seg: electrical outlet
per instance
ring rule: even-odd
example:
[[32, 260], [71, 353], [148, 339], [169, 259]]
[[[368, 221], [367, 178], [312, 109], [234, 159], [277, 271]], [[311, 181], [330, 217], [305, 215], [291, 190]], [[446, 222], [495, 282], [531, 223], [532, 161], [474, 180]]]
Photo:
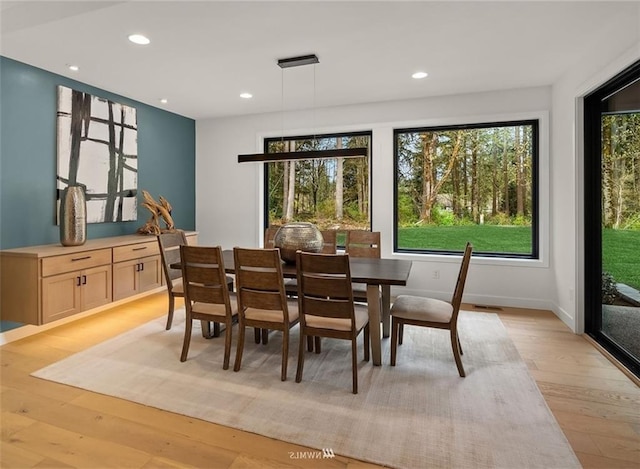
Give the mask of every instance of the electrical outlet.
[[433, 273], [432, 278], [435, 279], [439, 279], [440, 277], [440, 271], [438, 270], [434, 270]]

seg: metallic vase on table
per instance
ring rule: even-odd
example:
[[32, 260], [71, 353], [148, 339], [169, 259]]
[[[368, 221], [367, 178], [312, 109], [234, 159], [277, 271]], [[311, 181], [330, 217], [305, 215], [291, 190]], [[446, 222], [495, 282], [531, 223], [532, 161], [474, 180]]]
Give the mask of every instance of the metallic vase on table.
[[297, 250], [308, 252], [321, 252], [323, 248], [324, 242], [322, 234], [318, 228], [314, 224], [306, 222], [293, 222], [282, 226], [275, 235], [274, 240], [274, 246], [280, 249], [280, 255], [283, 261], [290, 263], [295, 263], [296, 255]]
[[69, 186], [62, 191], [60, 202], [60, 215], [59, 219], [60, 237], [60, 241], [63, 246], [76, 246], [83, 245], [86, 241], [86, 201], [84, 187], [80, 186]]

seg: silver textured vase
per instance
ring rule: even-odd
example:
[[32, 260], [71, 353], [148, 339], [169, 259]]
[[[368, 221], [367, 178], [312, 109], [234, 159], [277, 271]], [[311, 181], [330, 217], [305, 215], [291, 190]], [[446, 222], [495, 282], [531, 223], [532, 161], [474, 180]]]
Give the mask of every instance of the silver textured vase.
[[69, 186], [62, 191], [60, 203], [60, 214], [59, 218], [60, 238], [61, 244], [65, 246], [74, 246], [83, 245], [86, 241], [86, 200], [83, 186]]
[[274, 238], [274, 246], [279, 248], [282, 260], [288, 263], [295, 263], [297, 250], [308, 252], [321, 252], [324, 244], [322, 233], [314, 224], [306, 222], [294, 222], [284, 225], [279, 229]]

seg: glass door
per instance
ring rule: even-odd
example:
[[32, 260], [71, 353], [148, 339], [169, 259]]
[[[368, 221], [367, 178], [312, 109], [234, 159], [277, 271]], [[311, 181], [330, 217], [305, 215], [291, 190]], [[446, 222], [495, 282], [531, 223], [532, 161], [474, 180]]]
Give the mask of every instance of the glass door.
[[640, 377], [640, 61], [621, 73], [585, 98], [585, 324], [586, 332], [635, 374]]

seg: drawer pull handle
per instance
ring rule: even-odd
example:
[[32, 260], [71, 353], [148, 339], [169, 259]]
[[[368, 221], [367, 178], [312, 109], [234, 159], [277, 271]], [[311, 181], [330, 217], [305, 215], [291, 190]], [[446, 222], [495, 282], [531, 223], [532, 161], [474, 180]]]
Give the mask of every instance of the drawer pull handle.
[[143, 247], [134, 248], [131, 250], [136, 251], [145, 250], [148, 248], [145, 246]]
[[86, 275], [82, 275], [82, 284], [85, 285], [87, 284], [87, 277]]
[[76, 277], [77, 281], [76, 287], [77, 286], [81, 286], [81, 278], [80, 276]]
[[85, 257], [73, 258], [72, 257], [72, 262], [83, 260], [89, 259], [92, 257], [90, 256], [83, 256]]

